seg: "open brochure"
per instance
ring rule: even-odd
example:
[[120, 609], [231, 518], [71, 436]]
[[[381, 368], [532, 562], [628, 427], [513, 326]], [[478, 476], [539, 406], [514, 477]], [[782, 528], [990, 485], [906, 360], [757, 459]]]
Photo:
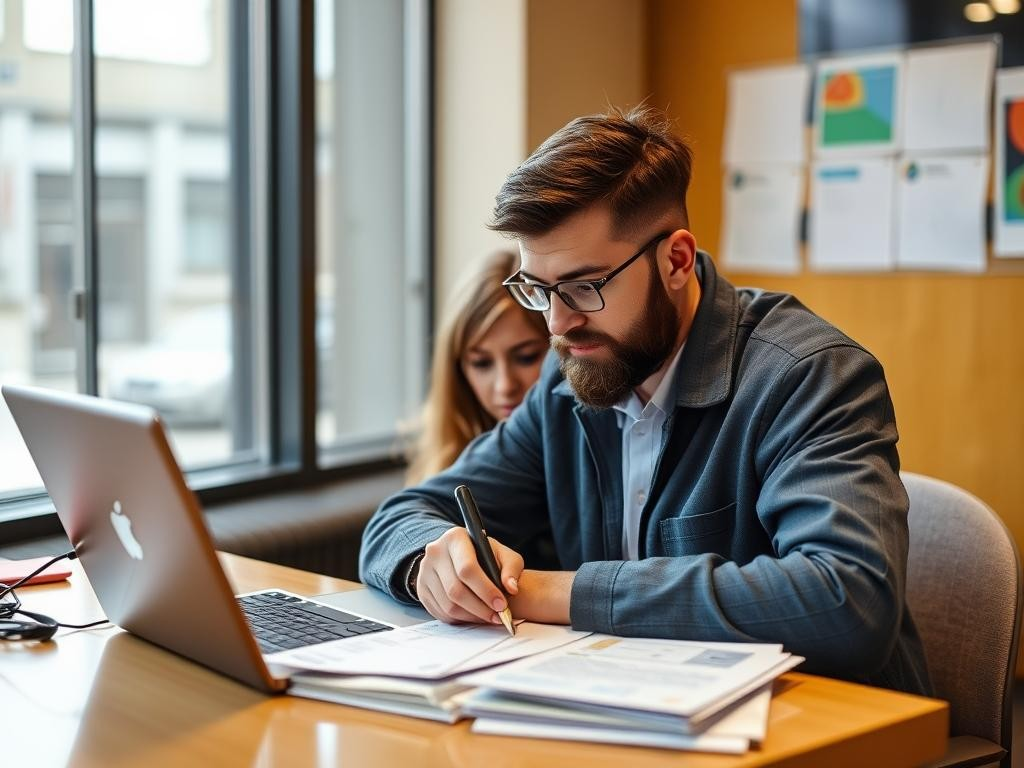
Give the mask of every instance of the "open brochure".
[[670, 724], [677, 735], [697, 734], [705, 730], [732, 705], [760, 689], [804, 659], [783, 652], [779, 645], [696, 642], [592, 635], [555, 650], [462, 677], [461, 682], [518, 699], [621, 718], [625, 727], [645, 719], [651, 723]]
[[479, 624], [453, 625], [435, 620], [386, 632], [371, 633], [357, 638], [346, 638], [265, 656], [269, 665], [295, 670], [314, 671], [339, 674], [378, 675], [436, 680], [459, 673], [504, 663], [553, 649], [584, 637], [590, 633], [575, 631], [565, 626], [518, 622], [515, 635], [511, 637], [503, 627]]

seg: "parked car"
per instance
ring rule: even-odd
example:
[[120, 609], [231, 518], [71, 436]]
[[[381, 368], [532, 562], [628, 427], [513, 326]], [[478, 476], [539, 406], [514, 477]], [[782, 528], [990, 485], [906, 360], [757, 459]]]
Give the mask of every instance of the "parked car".
[[[169, 324], [166, 333], [153, 343], [133, 350], [121, 350], [110, 356], [106, 369], [106, 394], [111, 398], [144, 404], [157, 409], [168, 423], [180, 426], [218, 426], [226, 423], [229, 416], [232, 376], [231, 319], [227, 305], [215, 305], [189, 311]], [[325, 408], [330, 392], [328, 377], [332, 362], [334, 321], [330, 302], [318, 302], [315, 329], [319, 363], [317, 381], [318, 407]]]
[[111, 361], [106, 372], [107, 394], [115, 399], [145, 404], [158, 410], [167, 422], [182, 425], [218, 425], [226, 422], [231, 376], [231, 340], [229, 312], [227, 306], [217, 305], [191, 311], [170, 323], [165, 334], [153, 343], [135, 350], [119, 352]]

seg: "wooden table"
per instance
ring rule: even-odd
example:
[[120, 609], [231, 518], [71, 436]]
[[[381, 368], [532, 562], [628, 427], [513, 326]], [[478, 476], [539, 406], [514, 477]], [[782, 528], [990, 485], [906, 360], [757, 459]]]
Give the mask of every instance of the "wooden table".
[[[82, 631], [62, 630], [51, 643], [0, 643], [0, 766], [51, 766], [379, 766], [407, 768], [422, 766], [567, 766], [604, 767], [690, 766], [730, 768], [761, 766], [912, 766], [939, 757], [945, 749], [949, 708], [942, 702], [793, 672], [779, 678], [766, 743], [739, 757], [579, 743], [474, 735], [465, 721], [453, 726], [285, 696], [268, 697], [114, 628]], [[221, 559], [237, 592], [276, 586], [306, 595], [345, 591], [357, 584], [224, 554]], [[69, 623], [84, 623], [103, 615], [77, 560], [70, 582], [19, 589], [25, 607]]]

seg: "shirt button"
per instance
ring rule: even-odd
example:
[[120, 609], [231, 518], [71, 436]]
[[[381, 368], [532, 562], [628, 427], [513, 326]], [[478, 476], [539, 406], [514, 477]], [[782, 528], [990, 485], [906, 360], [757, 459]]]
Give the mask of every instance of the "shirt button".
[[644, 428], [639, 428], [636, 430], [636, 434], [641, 437], [645, 436], [646, 434], [646, 429]]
[[644, 503], [646, 499], [646, 494], [642, 491], [637, 493], [637, 501], [642, 504]]

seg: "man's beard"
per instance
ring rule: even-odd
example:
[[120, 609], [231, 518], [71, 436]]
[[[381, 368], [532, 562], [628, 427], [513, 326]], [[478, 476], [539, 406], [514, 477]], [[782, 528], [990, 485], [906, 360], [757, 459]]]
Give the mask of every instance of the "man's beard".
[[[679, 312], [669, 298], [656, 270], [652, 265], [646, 312], [632, 324], [623, 340], [619, 341], [604, 333], [582, 329], [572, 329], [562, 336], [552, 336], [551, 345], [559, 355], [561, 371], [570, 384], [578, 401], [590, 407], [601, 409], [609, 408], [623, 399], [628, 392], [641, 384], [665, 362], [674, 347], [680, 325]], [[570, 346], [596, 344], [604, 345], [610, 353], [610, 359], [601, 360], [572, 356]]]

